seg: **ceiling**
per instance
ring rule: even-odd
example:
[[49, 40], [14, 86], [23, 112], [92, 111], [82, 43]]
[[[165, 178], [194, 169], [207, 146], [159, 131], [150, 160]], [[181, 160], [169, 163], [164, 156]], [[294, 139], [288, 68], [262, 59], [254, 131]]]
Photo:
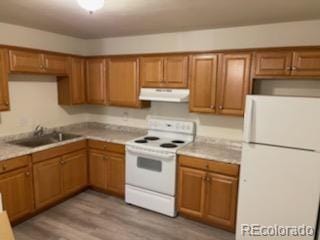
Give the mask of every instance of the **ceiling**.
[[155, 33], [182, 31], [250, 25], [255, 25], [269, 23], [294, 21], [316, 19], [320, 19], [320, 0], [107, 0], [104, 8], [91, 15], [77, 5], [76, 0], [0, 0], [0, 22], [10, 23], [63, 34], [86, 39], [120, 36], [137, 35]]

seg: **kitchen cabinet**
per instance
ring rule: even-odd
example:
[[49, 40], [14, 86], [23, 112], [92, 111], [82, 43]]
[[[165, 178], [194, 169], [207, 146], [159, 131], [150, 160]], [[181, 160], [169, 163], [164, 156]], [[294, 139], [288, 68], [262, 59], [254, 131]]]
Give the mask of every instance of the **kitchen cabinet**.
[[139, 101], [140, 84], [139, 83], [139, 59], [135, 57], [117, 57], [108, 59], [108, 77], [107, 75], [108, 83], [107, 91], [108, 91], [109, 104], [113, 106], [128, 107], [132, 107], [137, 108], [150, 106], [150, 103], [144, 102]]
[[81, 58], [70, 57], [68, 61], [69, 66], [68, 68], [68, 72], [67, 76], [63, 77], [58, 77], [58, 101], [60, 105], [77, 105], [86, 103], [86, 95], [85, 90], [86, 92], [85, 79], [85, 60]]
[[89, 140], [89, 165], [90, 185], [94, 188], [122, 197], [124, 196], [125, 182], [125, 146], [118, 144], [107, 143], [100, 141]]
[[62, 157], [62, 177], [63, 185], [62, 183], [64, 193], [66, 194], [75, 192], [83, 188], [87, 185], [88, 181], [88, 176], [87, 151], [83, 150], [78, 152], [69, 154]]
[[254, 77], [257, 78], [263, 78], [269, 77], [273, 78], [280, 77], [320, 77], [320, 51], [315, 49], [311, 49], [301, 50], [289, 49], [287, 50], [281, 50], [259, 51], [255, 52]]
[[181, 215], [220, 228], [233, 232], [235, 231], [235, 226], [237, 198], [239, 171], [239, 166], [237, 165], [223, 163], [216, 161], [202, 159], [185, 156], [179, 156], [179, 167], [178, 190], [178, 210]]
[[30, 157], [28, 156], [21, 157], [4, 161], [0, 165], [1, 169], [0, 178], [0, 191], [2, 194], [4, 208], [7, 212], [11, 222], [14, 222], [23, 218], [29, 215], [33, 210], [33, 199], [32, 176], [32, 172], [30, 166]]
[[42, 53], [37, 51], [19, 50], [9, 50], [10, 70], [11, 72], [34, 73], [46, 74], [59, 75], [66, 75], [67, 71], [67, 57], [62, 55], [54, 54], [50, 54]]
[[191, 58], [191, 74], [190, 79], [191, 79], [190, 102], [190, 111], [194, 112], [215, 113], [216, 111], [216, 87], [217, 83], [218, 63], [218, 54], [200, 54], [198, 55], [193, 55]]
[[290, 51], [268, 51], [266, 52], [259, 52], [255, 53], [255, 76], [290, 76], [291, 70], [292, 56], [292, 52]]
[[140, 57], [140, 68], [141, 86], [147, 88], [188, 88], [188, 55], [172, 55], [168, 56], [162, 55], [164, 56], [156, 56]]
[[246, 95], [250, 93], [250, 80], [251, 58], [251, 53], [231, 53], [229, 54], [221, 54], [220, 57], [218, 78], [217, 91], [217, 113], [225, 115], [236, 115], [243, 116], [244, 112], [245, 104], [245, 99]]
[[179, 205], [179, 211], [188, 215], [191, 216], [202, 218], [204, 214], [205, 194], [205, 182], [206, 172], [204, 171], [194, 169], [190, 168], [180, 167], [179, 172], [179, 199], [178, 197]]
[[87, 98], [87, 103], [92, 104], [99, 104], [103, 105], [107, 103], [107, 97], [106, 92], [107, 94], [106, 73], [106, 59], [102, 58], [91, 58], [86, 60], [86, 86], [87, 92], [86, 90]]
[[10, 106], [9, 105], [9, 99], [8, 80], [8, 51], [5, 49], [0, 49], [0, 111], [5, 111], [9, 110]]
[[35, 189], [35, 203], [36, 209], [40, 209], [56, 202], [63, 198], [68, 196], [86, 187], [87, 185], [88, 174], [87, 167], [87, 154], [86, 149], [83, 149], [74, 151], [75, 147], [82, 147], [81, 143], [76, 143], [63, 146], [63, 148], [59, 147], [33, 154], [34, 191]]
[[303, 51], [294, 51], [293, 54], [292, 75], [295, 76], [316, 77], [320, 77], [320, 50], [317, 51], [313, 50], [305, 51], [301, 50]]
[[34, 178], [35, 200], [36, 209], [38, 209], [54, 202], [61, 198], [63, 191], [61, 179], [62, 179], [61, 162], [61, 158], [57, 157], [34, 165], [33, 168]]

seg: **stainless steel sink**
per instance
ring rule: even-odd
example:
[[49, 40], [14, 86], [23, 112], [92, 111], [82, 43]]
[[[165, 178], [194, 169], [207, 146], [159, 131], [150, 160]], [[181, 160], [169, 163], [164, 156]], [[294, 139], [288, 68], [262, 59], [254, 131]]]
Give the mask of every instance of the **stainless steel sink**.
[[27, 147], [31, 147], [31, 148], [48, 145], [51, 144], [61, 142], [68, 140], [70, 140], [75, 138], [82, 137], [79, 135], [71, 134], [54, 132], [54, 133], [47, 134], [40, 136], [36, 136], [28, 138], [21, 139], [9, 142], [11, 144]]

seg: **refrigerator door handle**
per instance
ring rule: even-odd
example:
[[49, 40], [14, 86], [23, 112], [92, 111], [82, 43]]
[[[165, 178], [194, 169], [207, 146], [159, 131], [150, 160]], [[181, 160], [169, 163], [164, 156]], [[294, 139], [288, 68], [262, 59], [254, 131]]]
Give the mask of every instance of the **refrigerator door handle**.
[[249, 99], [247, 103], [247, 107], [245, 117], [245, 122], [244, 141], [248, 143], [252, 142], [251, 141], [252, 127], [253, 117], [254, 107], [255, 103], [253, 99]]

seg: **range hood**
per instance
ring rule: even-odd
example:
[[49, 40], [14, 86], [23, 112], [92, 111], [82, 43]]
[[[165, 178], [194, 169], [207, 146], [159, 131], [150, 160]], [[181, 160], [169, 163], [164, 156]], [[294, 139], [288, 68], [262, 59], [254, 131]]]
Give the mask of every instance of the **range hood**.
[[155, 101], [172, 102], [188, 102], [189, 100], [189, 96], [190, 92], [189, 89], [169, 89], [149, 88], [142, 88], [140, 92], [139, 100]]

